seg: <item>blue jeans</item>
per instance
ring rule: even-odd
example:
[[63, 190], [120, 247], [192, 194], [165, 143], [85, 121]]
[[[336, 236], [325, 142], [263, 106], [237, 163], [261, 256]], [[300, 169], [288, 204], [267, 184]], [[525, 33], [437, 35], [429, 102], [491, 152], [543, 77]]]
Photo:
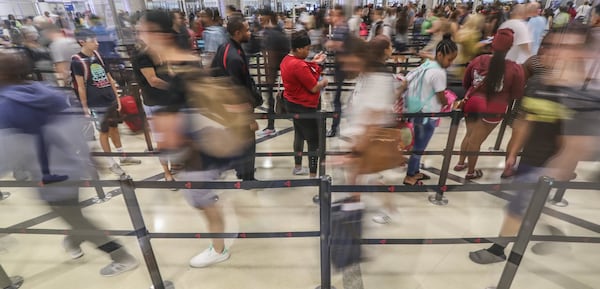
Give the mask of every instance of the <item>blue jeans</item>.
[[[437, 120], [429, 118], [418, 117], [413, 119], [414, 127], [414, 141], [413, 152], [424, 152], [430, 140], [433, 135], [436, 125]], [[422, 155], [412, 154], [408, 162], [407, 175], [409, 176], [413, 176], [419, 172], [421, 156]]]

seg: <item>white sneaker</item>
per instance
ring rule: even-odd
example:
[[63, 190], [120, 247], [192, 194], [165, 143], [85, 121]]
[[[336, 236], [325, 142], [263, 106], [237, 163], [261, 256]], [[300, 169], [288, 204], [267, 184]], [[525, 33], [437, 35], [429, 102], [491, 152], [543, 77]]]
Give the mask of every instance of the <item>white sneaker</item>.
[[388, 224], [392, 222], [392, 217], [393, 215], [396, 220], [397, 218], [398, 213], [392, 213], [386, 210], [380, 210], [376, 215], [372, 217], [372, 221], [379, 224]]
[[126, 172], [116, 163], [109, 168], [109, 170], [114, 174], [119, 176], [126, 175]]
[[194, 257], [190, 261], [190, 266], [196, 268], [201, 268], [205, 267], [225, 261], [230, 258], [230, 254], [226, 247], [222, 253], [217, 253], [214, 249], [212, 245], [210, 247]]
[[277, 134], [277, 131], [274, 129], [266, 129], [266, 128], [256, 134], [258, 135], [256, 136], [261, 137], [265, 137], [275, 135]]
[[307, 175], [309, 174], [309, 170], [306, 168], [294, 168], [293, 171], [293, 175]]
[[84, 254], [80, 246], [73, 244], [73, 243], [69, 236], [68, 236], [64, 238], [62, 243], [63, 247], [67, 253], [71, 256], [72, 259], [76, 259], [81, 258]]
[[128, 260], [122, 262], [118, 262], [114, 261], [106, 266], [99, 271], [102, 276], [109, 277], [115, 276], [120, 274], [134, 269], [138, 267], [139, 263], [139, 261], [133, 257]]

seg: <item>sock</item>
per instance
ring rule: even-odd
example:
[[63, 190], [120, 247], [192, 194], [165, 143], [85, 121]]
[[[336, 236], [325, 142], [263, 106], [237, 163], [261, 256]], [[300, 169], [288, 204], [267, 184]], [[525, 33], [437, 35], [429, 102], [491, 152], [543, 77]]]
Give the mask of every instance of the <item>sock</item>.
[[[118, 153], [123, 153], [123, 148], [121, 147], [117, 148], [115, 148], [115, 151]], [[121, 160], [125, 159], [125, 157], [120, 157], [120, 161]]]
[[494, 243], [490, 248], [486, 249], [489, 252], [497, 256], [501, 256], [505, 254], [504, 253], [505, 246], [504, 246]]
[[108, 159], [109, 166], [111, 166], [111, 167], [116, 164], [116, 160], [115, 162], [114, 158], [110, 157], [106, 158]]

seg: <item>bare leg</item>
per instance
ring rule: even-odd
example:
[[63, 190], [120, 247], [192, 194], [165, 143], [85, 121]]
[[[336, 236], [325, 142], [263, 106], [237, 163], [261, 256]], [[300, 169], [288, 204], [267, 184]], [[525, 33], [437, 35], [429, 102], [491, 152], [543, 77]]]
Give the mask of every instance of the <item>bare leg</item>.
[[517, 155], [521, 151], [530, 132], [530, 126], [529, 122], [523, 119], [516, 118], [513, 123], [512, 134], [507, 146], [507, 155], [506, 159], [505, 172], [513, 169], [516, 164]]
[[[485, 122], [481, 119], [478, 119], [473, 125], [473, 129], [470, 136], [467, 148], [467, 152], [472, 153], [479, 152], [481, 145], [497, 125], [498, 124], [492, 124]], [[468, 174], [474, 173], [476, 165], [478, 159], [478, 155], [474, 154], [469, 154], [467, 158], [468, 160]]]
[[[224, 220], [223, 214], [221, 210], [218, 206], [214, 205], [214, 206], [203, 208], [202, 209], [208, 221], [209, 227], [209, 233], [223, 233], [225, 229]], [[222, 253], [225, 248], [224, 239], [212, 239], [212, 244], [215, 252]]]
[[475, 121], [471, 120], [466, 120], [466, 133], [461, 143], [461, 147], [460, 148], [461, 154], [459, 155], [459, 159], [458, 164], [460, 165], [464, 165], [467, 155], [463, 153], [467, 151], [468, 147], [469, 139], [471, 135]]
[[121, 148], [122, 146], [120, 135], [120, 134], [117, 127], [110, 127], [108, 133], [111, 140], [113, 144], [116, 148]]
[[111, 152], [111, 148], [109, 142], [109, 133], [106, 133], [100, 132], [99, 137], [100, 144], [103, 151], [104, 152]]

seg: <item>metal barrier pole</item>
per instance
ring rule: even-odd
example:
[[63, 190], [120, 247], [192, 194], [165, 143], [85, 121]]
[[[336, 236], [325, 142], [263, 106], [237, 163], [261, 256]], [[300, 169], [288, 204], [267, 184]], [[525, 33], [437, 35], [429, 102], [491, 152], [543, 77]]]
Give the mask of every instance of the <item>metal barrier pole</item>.
[[16, 289], [21, 287], [24, 282], [24, 280], [22, 277], [18, 276], [9, 277], [6, 273], [1, 265], [0, 266], [0, 288], [3, 289]]
[[[319, 136], [319, 148], [318, 152], [319, 158], [319, 177], [325, 177], [326, 171], [326, 164], [325, 160], [326, 156], [326, 124], [327, 118], [324, 116], [325, 112], [319, 112], [318, 124]], [[313, 196], [313, 204], [320, 204], [320, 194]]]
[[[97, 204], [102, 203], [108, 201], [112, 198], [112, 194], [110, 192], [105, 194], [103, 186], [95, 185], [94, 186], [97, 196], [92, 200]], [[97, 181], [101, 179], [100, 178], [99, 175], [97, 171], [94, 167], [89, 167], [91, 177], [93, 181]]]
[[[141, 119], [142, 123], [142, 128], [144, 132], [144, 139], [145, 137], [146, 144], [148, 151], [154, 151], [154, 150], [151, 137], [150, 126], [149, 127], [147, 116], [142, 102], [141, 97], [139, 90], [139, 88], [137, 89], [132, 89], [130, 88], [134, 97], [136, 104], [138, 108], [138, 115]], [[131, 85], [129, 86], [138, 87], [138, 85], [136, 84], [129, 84]]]
[[565, 207], [569, 205], [568, 201], [564, 198], [564, 195], [566, 191], [566, 188], [558, 188], [554, 196], [549, 202], [551, 204], [560, 207]]
[[540, 177], [532, 199], [525, 214], [515, 242], [498, 284], [497, 289], [509, 289], [514, 279], [534, 229], [539, 219], [549, 194], [554, 179], [547, 177]]
[[498, 151], [499, 151], [502, 143], [503, 137], [505, 133], [507, 125], [506, 117], [502, 122], [499, 130], [493, 150]]
[[159, 267], [151, 245], [150, 239], [136, 195], [132, 179], [128, 176], [123, 176], [120, 181], [121, 189], [127, 208], [130, 217], [141, 249], [149, 272], [154, 289], [164, 289], [173, 288], [172, 283], [167, 281], [163, 282], [159, 269]]
[[501, 146], [508, 122], [508, 118], [512, 117], [513, 113], [513, 110], [516, 109], [517, 101], [513, 100], [509, 107], [510, 108], [505, 115], [501, 124], [496, 140], [493, 150], [498, 151], [499, 151]]
[[330, 176], [322, 176], [319, 188], [320, 210], [320, 230], [321, 234], [320, 236], [321, 280], [321, 285], [316, 288], [318, 289], [336, 289], [331, 286], [331, 263], [330, 252], [331, 230], [331, 186], [332, 180]]
[[441, 188], [446, 185], [447, 180], [454, 147], [457, 135], [458, 129], [462, 115], [462, 111], [455, 110], [452, 111], [450, 128], [446, 146], [444, 152], [443, 157], [443, 161], [440, 175], [438, 184], [439, 188], [435, 195], [430, 195], [428, 199], [432, 204], [439, 205], [448, 205], [448, 199], [443, 195], [444, 193]]
[[326, 124], [327, 118], [324, 116], [325, 112], [319, 112], [318, 126], [319, 134], [319, 152], [318, 150], [319, 158], [319, 176], [321, 177], [325, 176], [326, 172], [326, 165], [325, 161], [326, 155], [326, 135], [327, 133], [326, 128]]

